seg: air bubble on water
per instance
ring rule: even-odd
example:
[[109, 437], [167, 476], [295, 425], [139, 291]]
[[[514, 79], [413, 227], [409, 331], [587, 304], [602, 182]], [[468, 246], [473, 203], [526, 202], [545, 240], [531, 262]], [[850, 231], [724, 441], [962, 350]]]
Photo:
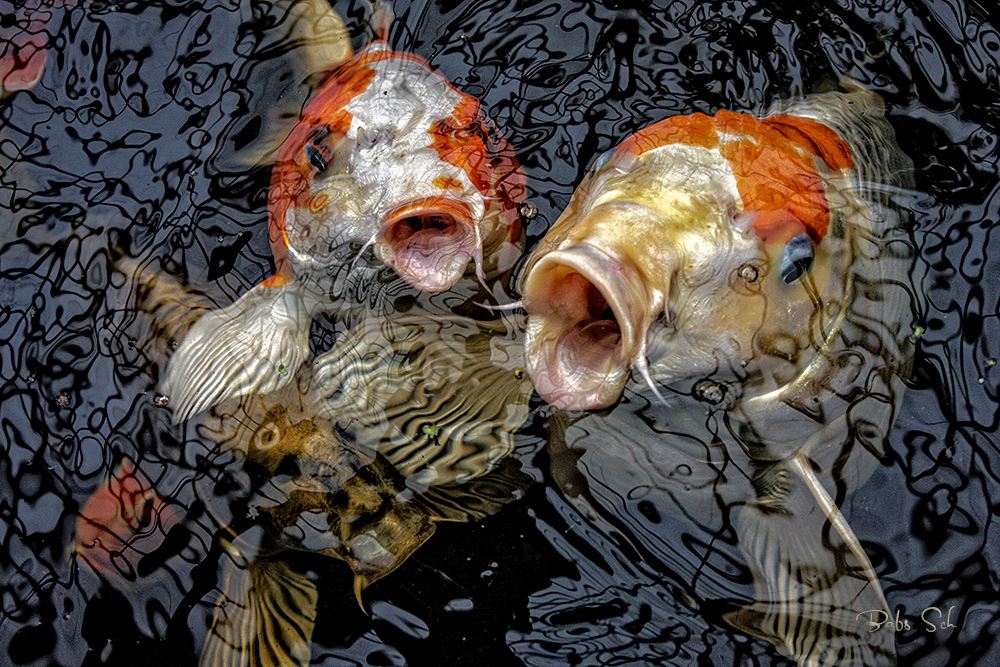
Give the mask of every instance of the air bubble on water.
[[169, 402], [169, 398], [165, 395], [161, 395], [157, 394], [154, 399], [154, 404], [159, 407], [164, 407], [168, 406]]
[[458, 598], [450, 601], [445, 605], [444, 610], [447, 611], [469, 611], [474, 608], [474, 604], [472, 600], [467, 598]]
[[537, 209], [532, 203], [528, 202], [523, 202], [518, 207], [518, 212], [520, 216], [524, 219], [529, 220], [533, 218], [537, 215]]
[[489, 569], [482, 571], [481, 575], [481, 578], [485, 578], [489, 577], [493, 575], [493, 571]]
[[57, 406], [64, 408], [69, 406], [70, 402], [70, 398], [65, 394], [59, 394], [55, 399]]

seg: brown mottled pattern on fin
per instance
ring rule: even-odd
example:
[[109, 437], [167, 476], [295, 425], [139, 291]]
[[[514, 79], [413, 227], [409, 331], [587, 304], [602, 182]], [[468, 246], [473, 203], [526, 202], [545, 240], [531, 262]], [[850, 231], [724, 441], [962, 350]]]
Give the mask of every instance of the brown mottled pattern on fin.
[[226, 557], [226, 570], [220, 599], [215, 608], [215, 614], [199, 663], [201, 667], [303, 667], [311, 662], [310, 644], [315, 622], [318, 595], [315, 585], [303, 575], [293, 571], [282, 561], [258, 558], [242, 568]]

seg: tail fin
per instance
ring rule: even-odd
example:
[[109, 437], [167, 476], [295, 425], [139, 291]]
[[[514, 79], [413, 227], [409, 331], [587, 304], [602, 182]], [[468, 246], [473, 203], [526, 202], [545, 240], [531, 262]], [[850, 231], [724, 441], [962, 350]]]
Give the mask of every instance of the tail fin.
[[242, 566], [225, 557], [226, 568], [222, 593], [215, 609], [214, 618], [200, 660], [201, 667], [304, 667], [309, 664], [311, 656], [310, 644], [315, 622], [318, 597], [316, 586], [303, 575], [293, 571], [281, 560], [259, 559]]

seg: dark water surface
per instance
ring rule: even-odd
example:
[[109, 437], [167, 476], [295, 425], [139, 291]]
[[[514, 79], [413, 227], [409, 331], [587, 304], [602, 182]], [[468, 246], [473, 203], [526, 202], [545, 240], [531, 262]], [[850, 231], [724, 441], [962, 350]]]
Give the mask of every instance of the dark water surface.
[[[0, 101], [0, 656], [12, 665], [195, 665], [211, 614], [222, 548], [197, 486], [242, 502], [239, 469], [179, 425], [157, 403], [157, 371], [149, 368], [143, 341], [130, 337], [123, 278], [111, 265], [121, 252], [156, 270], [187, 274], [191, 284], [229, 302], [271, 274], [266, 225], [267, 169], [241, 170], [228, 157], [255, 135], [271, 99], [295, 93], [293, 72], [255, 3], [221, 2], [86, 2], [52, 11], [50, 56], [40, 85]], [[758, 111], [834, 77], [849, 76], [884, 95], [901, 146], [916, 165], [914, 207], [924, 280], [925, 329], [919, 338], [915, 370], [889, 443], [891, 460], [852, 496], [851, 524], [872, 560], [891, 608], [910, 620], [911, 630], [896, 633], [901, 665], [1000, 665], [1000, 500], [997, 396], [1000, 374], [1000, 258], [988, 253], [1000, 217], [1000, 40], [989, 1], [602, 2], [509, 2], [397, 2], [389, 43], [425, 57], [462, 90], [480, 98], [521, 158], [538, 215], [529, 223], [529, 243], [538, 239], [559, 214], [593, 159], [629, 134], [668, 115], [725, 109]], [[312, 653], [315, 665], [790, 665], [766, 642], [738, 633], [720, 619], [727, 606], [690, 595], [690, 582], [659, 568], [627, 532], [598, 532], [563, 496], [551, 477], [540, 409], [521, 437], [516, 455], [537, 482], [521, 500], [477, 524], [446, 524], [402, 567], [366, 590], [367, 616], [354, 601], [349, 570], [340, 562], [304, 553], [292, 559], [318, 579], [321, 592]], [[137, 566], [128, 586], [100, 580], [69, 551], [82, 505], [125, 457], [137, 464], [184, 520], [155, 558]], [[365, 44], [364, 3], [337, 4], [358, 49]], [[953, 626], [928, 632], [919, 615], [928, 607], [950, 610]], [[317, 323], [313, 346], [329, 346], [330, 332]]]

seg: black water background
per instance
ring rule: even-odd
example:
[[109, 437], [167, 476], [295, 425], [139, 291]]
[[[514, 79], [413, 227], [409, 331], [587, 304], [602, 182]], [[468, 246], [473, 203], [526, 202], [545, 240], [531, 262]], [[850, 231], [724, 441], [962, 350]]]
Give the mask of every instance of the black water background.
[[[206, 462], [180, 445], [187, 436], [153, 403], [156, 377], [144, 370], [142, 341], [128, 339], [110, 261], [113, 248], [190, 277], [191, 283], [231, 300], [268, 275], [271, 265], [265, 230], [266, 171], [226, 174], [225, 154], [252, 133], [257, 101], [288, 81], [279, 57], [254, 59], [254, 30], [226, 3], [93, 3], [54, 14], [54, 56], [39, 87], [0, 102], [0, 474], [0, 650], [15, 664], [195, 664], [219, 553], [196, 537], [174, 558], [176, 575], [139, 602], [71, 566], [67, 551], [80, 506], [124, 455], [138, 461], [170, 498], [172, 469], [194, 469]], [[998, 130], [1000, 126], [1000, 39], [984, 2], [697, 2], [667, 3], [398, 3], [390, 43], [428, 58], [460, 88], [480, 98], [523, 160], [539, 214], [529, 226], [529, 240], [537, 239], [557, 216], [592, 160], [632, 131], [671, 114], [720, 109], [760, 110], [776, 99], [804, 93], [830, 75], [849, 75], [883, 93], [901, 145], [915, 162], [917, 236], [927, 268], [925, 324], [913, 379], [890, 443], [895, 460], [856, 493], [850, 522], [871, 556], [892, 607], [912, 616], [928, 606], [955, 607], [954, 630], [898, 634], [902, 665], [990, 665], [1000, 663], [1000, 627], [997, 412], [1000, 259], [987, 251], [998, 220]], [[787, 664], [766, 644], [740, 635], [673, 595], [669, 582], [650, 580], [629, 564], [627, 537], [613, 542], [589, 531], [556, 491], [540, 485], [521, 503], [479, 525], [446, 526], [403, 568], [367, 591], [372, 617], [355, 606], [345, 570], [303, 555], [303, 565], [322, 571], [324, 588], [313, 653], [315, 664]], [[355, 46], [364, 44], [362, 4], [337, 7], [351, 25]], [[471, 610], [444, 611], [455, 599], [471, 601]], [[544, 479], [545, 453], [529, 458]], [[319, 347], [332, 334], [316, 331]]]

